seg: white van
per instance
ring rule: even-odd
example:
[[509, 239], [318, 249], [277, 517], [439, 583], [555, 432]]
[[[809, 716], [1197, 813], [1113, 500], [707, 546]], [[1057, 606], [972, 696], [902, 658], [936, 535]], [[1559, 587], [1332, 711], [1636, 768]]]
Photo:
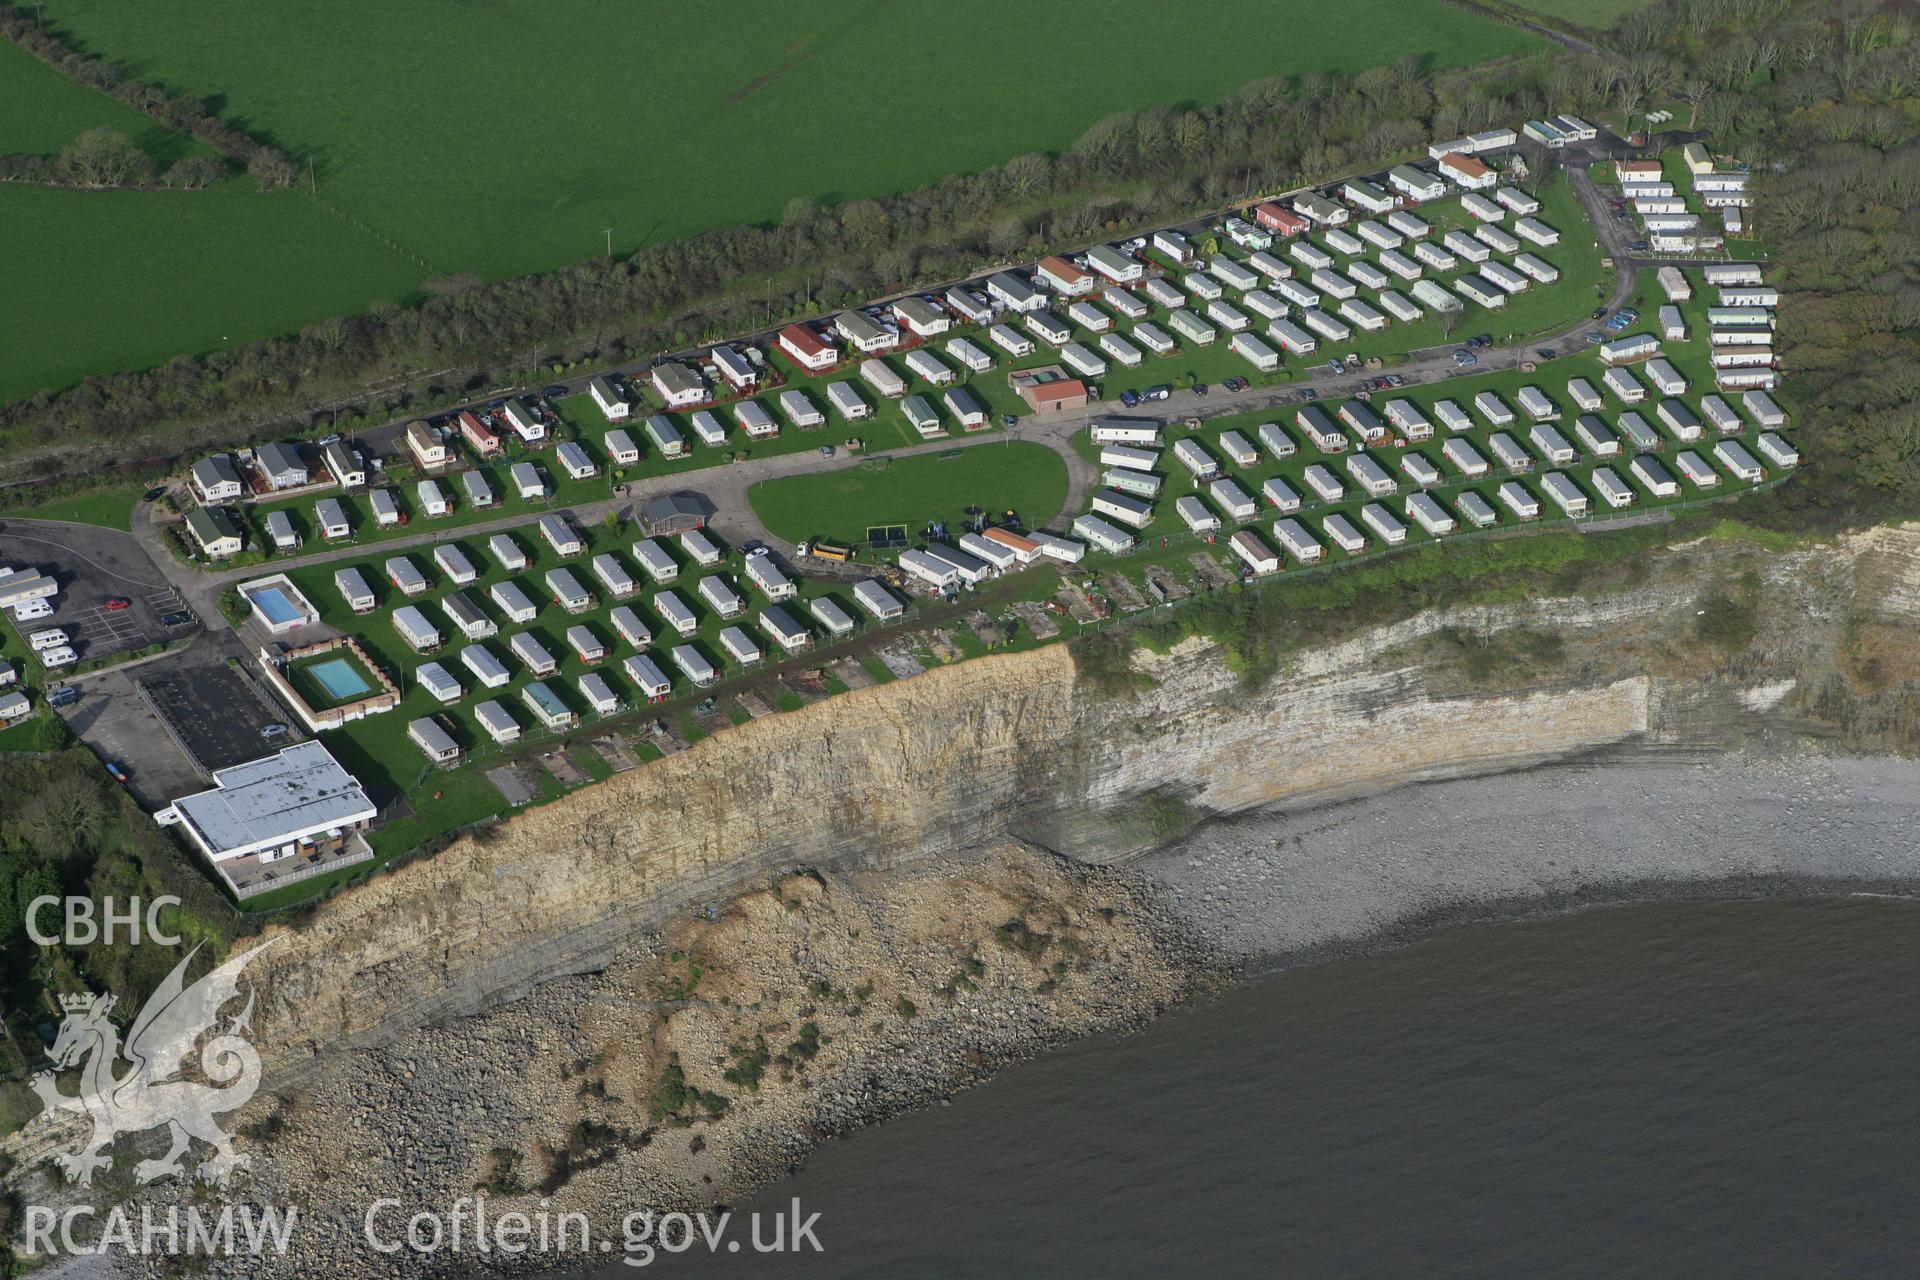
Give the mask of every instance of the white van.
[[51, 670], [71, 665], [77, 658], [77, 652], [69, 646], [62, 646], [41, 650], [38, 655], [44, 668]]
[[28, 638], [31, 649], [37, 652], [68, 645], [69, 639], [67, 634], [62, 628], [49, 628], [32, 633]]
[[44, 599], [35, 599], [12, 606], [12, 617], [16, 623], [28, 622], [51, 616], [54, 610], [50, 602]]

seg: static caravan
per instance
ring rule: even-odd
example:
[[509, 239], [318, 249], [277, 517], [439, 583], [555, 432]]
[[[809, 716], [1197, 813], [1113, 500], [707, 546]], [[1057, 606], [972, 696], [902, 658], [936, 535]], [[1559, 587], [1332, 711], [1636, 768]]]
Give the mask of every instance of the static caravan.
[[1346, 460], [1345, 467], [1350, 477], [1370, 496], [1385, 496], [1394, 493], [1397, 488], [1397, 483], [1389, 472], [1369, 455], [1357, 452]]
[[1175, 230], [1165, 230], [1154, 233], [1150, 246], [1157, 252], [1169, 258], [1177, 265], [1183, 265], [1194, 257], [1194, 251], [1191, 243], [1185, 235]]
[[720, 447], [726, 443], [726, 428], [724, 422], [715, 414], [708, 410], [698, 410], [691, 415], [689, 420], [694, 433], [703, 445], [710, 447]]
[[1487, 261], [1492, 255], [1492, 250], [1487, 244], [1473, 236], [1461, 231], [1448, 231], [1442, 238], [1441, 244], [1449, 252], [1471, 263], [1479, 263]]
[[1293, 209], [1311, 222], [1324, 226], [1342, 226], [1351, 218], [1350, 210], [1316, 192], [1308, 192], [1293, 199]]
[[1071, 340], [1071, 328], [1064, 320], [1048, 311], [1038, 310], [1027, 314], [1023, 321], [1028, 330], [1044, 341], [1057, 348]]
[[1295, 413], [1295, 425], [1302, 431], [1313, 446], [1324, 453], [1340, 453], [1348, 447], [1348, 438], [1319, 405], [1305, 405]]
[[1507, 301], [1507, 294], [1478, 273], [1467, 273], [1453, 281], [1453, 287], [1462, 297], [1489, 310], [1503, 309]]
[[536, 501], [543, 500], [548, 496], [549, 490], [544, 478], [537, 467], [530, 463], [521, 462], [510, 465], [509, 477], [519, 497], [524, 501]]
[[[735, 421], [749, 438], [758, 439], [770, 438], [778, 434], [778, 424], [770, 412], [756, 400], [745, 400], [737, 403], [733, 410]], [[870, 360], [861, 366], [863, 374], [869, 365], [887, 368], [880, 360]]]
[[547, 571], [544, 581], [554, 600], [568, 612], [577, 613], [591, 609], [594, 604], [594, 597], [567, 568], [558, 568]]
[[1108, 368], [1106, 361], [1095, 351], [1078, 342], [1069, 342], [1061, 350], [1061, 361], [1082, 376], [1088, 378], [1098, 378], [1104, 376]]
[[1170, 313], [1167, 324], [1176, 334], [1197, 346], [1212, 345], [1217, 335], [1216, 330], [1190, 310], [1179, 309]]
[[1685, 341], [1687, 337], [1687, 325], [1679, 308], [1671, 305], [1662, 305], [1658, 311], [1658, 321], [1663, 341]]
[[1268, 321], [1283, 318], [1288, 312], [1287, 304], [1281, 299], [1263, 289], [1253, 289], [1242, 298], [1248, 310]]
[[1276, 460], [1292, 457], [1297, 451], [1297, 446], [1281, 425], [1275, 422], [1269, 422], [1261, 425], [1256, 432], [1261, 446]]
[[1231, 333], [1237, 333], [1250, 327], [1251, 321], [1247, 314], [1224, 300], [1216, 300], [1208, 304], [1205, 313], [1208, 320]]
[[523, 687], [520, 692], [522, 701], [533, 713], [537, 722], [550, 731], [555, 731], [573, 726], [577, 721], [577, 716], [550, 686], [541, 681], [537, 680]]
[[1344, 485], [1334, 473], [1324, 465], [1316, 463], [1308, 466], [1303, 472], [1302, 479], [1322, 502], [1336, 502], [1342, 500], [1345, 495]]
[[1079, 542], [1043, 532], [1037, 531], [1029, 535], [1030, 540], [1036, 544], [1042, 554], [1061, 563], [1077, 564], [1085, 557], [1085, 545]]
[[1657, 354], [1660, 348], [1659, 339], [1650, 333], [1630, 335], [1602, 343], [1599, 347], [1599, 356], [1604, 364], [1617, 365], [1647, 359]]
[[1289, 247], [1288, 254], [1302, 266], [1310, 270], [1327, 269], [1333, 265], [1334, 259], [1330, 253], [1309, 241], [1301, 240]]
[[1514, 258], [1512, 266], [1537, 283], [1550, 284], [1558, 280], [1560, 275], [1559, 270], [1544, 260], [1530, 253], [1523, 253]]
[[657, 615], [669, 626], [683, 636], [692, 636], [698, 630], [698, 618], [692, 608], [672, 590], [662, 590], [653, 597], [652, 606]]
[[1540, 209], [1540, 202], [1534, 197], [1516, 188], [1503, 186], [1494, 191], [1494, 199], [1504, 208], [1522, 216], [1532, 215]]
[[1375, 213], [1382, 213], [1394, 207], [1397, 199], [1373, 183], [1363, 179], [1355, 178], [1344, 182], [1341, 189], [1343, 197], [1352, 204]]
[[442, 637], [438, 629], [434, 627], [420, 609], [412, 605], [403, 605], [392, 614], [393, 625], [402, 638], [417, 652], [425, 652], [437, 647], [441, 643]]
[[1662, 447], [1661, 437], [1637, 412], [1629, 411], [1617, 418], [1616, 427], [1629, 446], [1637, 450], [1657, 449]]
[[949, 309], [969, 323], [984, 324], [991, 320], [994, 306], [981, 294], [965, 288], [955, 287], [946, 292], [944, 299]]
[[1252, 333], [1236, 333], [1230, 343], [1230, 350], [1245, 359], [1259, 372], [1271, 372], [1279, 367], [1281, 360], [1280, 354]]
[[345, 505], [335, 498], [323, 498], [316, 504], [315, 517], [323, 537], [330, 541], [346, 538], [351, 535], [351, 525]]
[[1103, 447], [1098, 457], [1102, 467], [1127, 469], [1144, 472], [1151, 472], [1158, 466], [1159, 456], [1157, 452], [1120, 445]]
[[1387, 175], [1389, 185], [1417, 203], [1443, 198], [1446, 189], [1444, 181], [1436, 176], [1411, 165], [1402, 164], [1394, 167]]
[[1139, 279], [1144, 273], [1144, 264], [1130, 253], [1102, 243], [1090, 249], [1087, 256], [1088, 265], [1102, 277], [1117, 284], [1131, 283]]
[[[999, 572], [1010, 571], [1020, 566], [1021, 558], [1013, 547], [986, 537], [979, 533], [969, 531], [961, 535], [957, 542], [959, 550]], [[1140, 478], [1142, 473], [1121, 471], [1120, 475]], [[1157, 482], [1158, 477], [1151, 477]]]
[[1367, 541], [1361, 530], [1342, 514], [1334, 513], [1323, 517], [1322, 528], [1332, 543], [1351, 556], [1366, 549]]
[[1258, 454], [1251, 442], [1237, 431], [1229, 430], [1222, 434], [1218, 442], [1220, 449], [1235, 466], [1242, 467], [1253, 466], [1258, 460]]
[[908, 351], [904, 359], [910, 373], [936, 387], [947, 385], [955, 381], [957, 376], [954, 370], [930, 351], [923, 349]]
[[1345, 341], [1351, 338], [1352, 330], [1350, 326], [1319, 309], [1309, 309], [1302, 313], [1301, 320], [1305, 326], [1330, 341]]
[[1667, 498], [1678, 495], [1678, 484], [1657, 459], [1647, 455], [1639, 455], [1629, 465], [1629, 473], [1652, 497]]
[[1357, 287], [1352, 280], [1332, 270], [1316, 270], [1309, 276], [1309, 283], [1323, 294], [1336, 300], [1344, 300], [1354, 297], [1357, 293]]
[[1693, 298], [1693, 291], [1683, 272], [1677, 267], [1667, 265], [1659, 268], [1656, 274], [1656, 279], [1669, 301], [1675, 303], [1689, 301]]
[[266, 523], [268, 536], [277, 550], [292, 550], [299, 546], [300, 540], [289, 515], [284, 511], [277, 510], [268, 513]]
[[1455, 438], [1445, 442], [1442, 447], [1442, 458], [1467, 478], [1479, 478], [1489, 473], [1490, 465], [1485, 457], [1466, 438]]
[[547, 426], [539, 412], [520, 399], [511, 397], [504, 406], [504, 415], [509, 425], [522, 440], [531, 443], [538, 443], [547, 437]]
[[1477, 193], [1469, 193], [1462, 196], [1460, 202], [1462, 209], [1478, 221], [1487, 222], [1499, 222], [1506, 216], [1506, 211], [1492, 199]]
[[1567, 384], [1567, 395], [1580, 410], [1589, 412], [1598, 410], [1604, 406], [1604, 400], [1598, 389], [1590, 382], [1583, 378], [1572, 378]]
[[1104, 333], [1112, 327], [1113, 317], [1087, 301], [1076, 301], [1067, 308], [1067, 318], [1070, 322], [1093, 333]]
[[984, 372], [992, 368], [994, 362], [991, 354], [968, 338], [960, 337], [951, 340], [944, 344], [944, 349], [948, 355], [964, 367], [974, 372]]
[[488, 688], [501, 688], [510, 683], [512, 676], [508, 668], [485, 645], [473, 644], [461, 650], [460, 661], [482, 686]]
[[335, 571], [334, 582], [336, 589], [350, 609], [356, 613], [366, 613], [374, 609], [378, 603], [376, 594], [362, 573], [356, 568], [346, 568]]
[[778, 566], [770, 552], [760, 549], [748, 555], [745, 560], [744, 571], [750, 582], [764, 593], [770, 601], [778, 602], [792, 598], [798, 594], [798, 587]]
[[609, 653], [606, 645], [591, 628], [585, 625], [576, 625], [568, 628], [565, 634], [566, 643], [582, 661], [590, 664], [602, 661]]
[[1347, 274], [1349, 278], [1363, 287], [1378, 290], [1388, 286], [1391, 279], [1383, 269], [1373, 263], [1365, 261], [1357, 261], [1347, 265]]
[[1287, 517], [1276, 521], [1272, 527], [1273, 536], [1283, 549], [1300, 564], [1318, 563], [1324, 557], [1324, 548], [1298, 519]]
[[1514, 225], [1513, 232], [1523, 239], [1541, 247], [1551, 247], [1557, 244], [1560, 237], [1557, 230], [1533, 217], [1522, 217]]
[[414, 674], [417, 685], [425, 689], [441, 703], [450, 704], [458, 700], [463, 694], [464, 690], [458, 679], [437, 662], [428, 662], [419, 667]]
[[1688, 383], [1673, 364], [1664, 358], [1656, 358], [1649, 361], [1646, 366], [1647, 375], [1654, 385], [1663, 395], [1676, 396], [1685, 394], [1688, 389]]
[[1252, 519], [1258, 514], [1258, 506], [1254, 499], [1232, 479], [1223, 478], [1214, 482], [1207, 487], [1208, 496], [1227, 518], [1236, 522], [1244, 522]]
[[1263, 251], [1252, 253], [1247, 264], [1268, 280], [1273, 281], [1290, 278], [1293, 274], [1294, 267], [1269, 253]]
[[1511, 295], [1525, 291], [1531, 284], [1528, 277], [1509, 267], [1497, 262], [1489, 262], [1481, 266], [1477, 274], [1482, 278], [1489, 281], [1504, 292]]
[[1145, 318], [1150, 312], [1150, 307], [1131, 292], [1120, 288], [1109, 288], [1102, 293], [1101, 300], [1118, 315], [1129, 320], [1139, 320]]
[[515, 741], [520, 737], [521, 729], [509, 711], [499, 701], [489, 700], [475, 706], [475, 718], [484, 730], [495, 743], [503, 744]]
[[664, 672], [651, 657], [644, 655], [633, 655], [624, 660], [622, 667], [627, 677], [648, 700], [657, 701], [666, 697], [670, 691], [670, 682]]
[[1425, 455], [1417, 451], [1410, 450], [1401, 456], [1398, 468], [1418, 485], [1431, 486], [1441, 483], [1443, 477], [1438, 467]]
[[1157, 423], [1132, 420], [1114, 417], [1097, 418], [1089, 427], [1090, 440], [1097, 445], [1124, 445], [1158, 447], [1160, 441], [1160, 427]]
[[403, 514], [396, 498], [390, 490], [382, 488], [370, 491], [368, 495], [369, 504], [374, 516], [376, 526], [382, 528], [392, 527], [402, 523]]
[[488, 550], [501, 566], [511, 572], [519, 572], [528, 567], [529, 559], [517, 542], [509, 534], [499, 533], [490, 536], [488, 540]]
[[812, 641], [812, 634], [785, 610], [776, 605], [762, 610], [757, 617], [758, 626], [787, 653], [799, 652], [808, 648]]
[[1132, 549], [1136, 542], [1132, 535], [1094, 514], [1083, 514], [1074, 520], [1071, 527], [1075, 535], [1111, 554], [1122, 554]]
[[1303, 499], [1282, 477], [1271, 477], [1262, 483], [1262, 496], [1266, 502], [1284, 514], [1290, 514], [1298, 511], [1301, 507]]
[[1355, 228], [1356, 234], [1377, 249], [1392, 251], [1404, 245], [1406, 237], [1378, 222], [1366, 221]]
[[1458, 259], [1439, 244], [1429, 241], [1421, 241], [1414, 244], [1411, 250], [1412, 256], [1427, 268], [1442, 272], [1451, 271], [1458, 265]]
[[1155, 354], [1163, 356], [1175, 351], [1176, 344], [1170, 335], [1151, 322], [1139, 324], [1130, 334], [1134, 340]]
[[1343, 256], [1351, 257], [1365, 252], [1366, 246], [1364, 242], [1355, 236], [1343, 230], [1330, 230], [1325, 234], [1324, 239], [1327, 246]]
[[1188, 297], [1174, 284], [1164, 278], [1156, 277], [1146, 281], [1142, 287], [1143, 291], [1152, 303], [1168, 309], [1176, 309], [1185, 305]]
[[541, 517], [537, 525], [543, 538], [558, 556], [567, 557], [579, 554], [585, 549], [584, 540], [568, 519], [561, 514], [549, 514]]
[[1778, 429], [1787, 426], [1787, 413], [1764, 391], [1755, 390], [1743, 393], [1741, 397], [1741, 408], [1758, 426], [1769, 429]]
[[1716, 300], [1719, 308], [1750, 308], [1773, 309], [1779, 305], [1780, 295], [1777, 288], [1761, 285], [1724, 287], [1718, 289]]
[[1496, 497], [1515, 517], [1523, 521], [1537, 519], [1541, 513], [1539, 502], [1520, 482], [1510, 480], [1501, 483], [1496, 491]]
[[479, 572], [458, 545], [444, 544], [435, 549], [433, 557], [438, 567], [454, 584], [464, 586], [478, 579]]
[[1643, 401], [1646, 395], [1646, 389], [1631, 372], [1624, 368], [1611, 368], [1602, 373], [1602, 385], [1623, 403], [1631, 404]]
[[[796, 428], [809, 429], [823, 426], [826, 421], [825, 412], [818, 407], [804, 390], [790, 388], [781, 391], [776, 400], [782, 416]], [[925, 355], [924, 351], [910, 354]]]
[[1757, 437], [1756, 445], [1763, 456], [1776, 465], [1784, 467], [1797, 466], [1800, 460], [1798, 452], [1781, 436], [1773, 432], [1763, 432]]
[[1403, 210], [1396, 210], [1386, 215], [1385, 220], [1386, 225], [1411, 240], [1418, 240], [1431, 234], [1432, 228], [1429, 223]]
[[1597, 457], [1613, 457], [1620, 452], [1619, 440], [1600, 418], [1591, 414], [1583, 414], [1576, 419], [1574, 430], [1576, 438], [1582, 446]]
[[1218, 531], [1224, 526], [1221, 518], [1213, 513], [1200, 498], [1194, 495], [1183, 495], [1175, 501], [1175, 512], [1191, 532], [1201, 534]]
[[1136, 497], [1111, 489], [1099, 489], [1092, 495], [1090, 506], [1096, 514], [1113, 518], [1136, 528], [1143, 528], [1151, 522], [1153, 517], [1153, 508], [1151, 504]]
[[1223, 255], [1217, 255], [1208, 262], [1207, 270], [1218, 282], [1230, 288], [1243, 292], [1256, 286], [1259, 282], [1259, 275], [1251, 268]]
[[1727, 263], [1723, 264], [1708, 264], [1702, 269], [1706, 284], [1718, 287], [1759, 286], [1763, 281], [1762, 269], [1758, 264], [1746, 263]]
[[1392, 400], [1385, 405], [1385, 420], [1410, 441], [1422, 441], [1432, 438], [1434, 431], [1433, 422], [1417, 404], [1406, 400]]
[[905, 395], [907, 386], [906, 380], [883, 360], [875, 358], [862, 362], [858, 370], [858, 376], [883, 398], [895, 399]]
[[643, 649], [650, 645], [652, 637], [651, 631], [640, 617], [632, 608], [622, 605], [612, 610], [610, 619], [617, 632], [630, 644]]
[[1343, 319], [1364, 332], [1378, 332], [1384, 330], [1388, 323], [1386, 316], [1369, 304], [1356, 298], [1341, 302], [1338, 313]]
[[1317, 349], [1318, 339], [1299, 326], [1285, 319], [1276, 319], [1268, 327], [1268, 336], [1278, 342], [1282, 348], [1297, 355], [1311, 354]]
[[430, 582], [409, 557], [403, 555], [390, 558], [384, 563], [384, 570], [391, 584], [405, 595], [412, 596], [422, 594], [428, 590]]
[[1472, 402], [1474, 410], [1490, 425], [1496, 427], [1508, 425], [1515, 421], [1516, 416], [1496, 392], [1490, 390], [1478, 393]]
[[1135, 367], [1143, 362], [1144, 356], [1140, 349], [1125, 336], [1117, 332], [1102, 334], [1098, 342], [1099, 349], [1124, 366]]
[[641, 455], [639, 447], [625, 429], [613, 429], [603, 435], [603, 444], [613, 465], [621, 467], [631, 466], [639, 463]]
[[1435, 402], [1434, 411], [1441, 424], [1453, 432], [1464, 432], [1470, 430], [1474, 425], [1471, 415], [1455, 401], [1447, 399]]
[[823, 596], [815, 598], [808, 603], [808, 610], [812, 617], [826, 629], [830, 637], [836, 640], [852, 634], [857, 625], [855, 619], [849, 614], [832, 598]]
[[710, 575], [701, 578], [696, 585], [696, 593], [722, 618], [733, 618], [745, 612], [746, 599], [722, 577]]
[[1495, 432], [1488, 439], [1488, 445], [1496, 461], [1511, 473], [1518, 474], [1530, 471], [1535, 463], [1533, 457], [1510, 436], [1503, 432]]
[[434, 479], [423, 479], [416, 486], [416, 496], [423, 514], [429, 517], [438, 517], [448, 515], [453, 509], [450, 497]]
[[1409, 496], [1404, 507], [1406, 515], [1432, 537], [1441, 537], [1455, 532], [1458, 526], [1456, 521], [1437, 500], [1425, 493], [1416, 493]]
[[1762, 467], [1738, 441], [1723, 440], [1714, 445], [1713, 458], [1735, 478], [1751, 483], [1758, 483], [1766, 477]]
[[1703, 459], [1691, 451], [1682, 451], [1675, 456], [1676, 467], [1687, 480], [1697, 488], [1706, 489], [1717, 487], [1721, 479], [1720, 475]]
[[[555, 452], [555, 459], [573, 480], [581, 480], [593, 477], [598, 471], [597, 466], [581, 445], [572, 441], [560, 443]], [[650, 436], [653, 423], [651, 418], [648, 423]], [[672, 430], [669, 422], [668, 429]]]
[[1414, 283], [1410, 291], [1415, 301], [1430, 310], [1450, 315], [1464, 311], [1464, 303], [1445, 287], [1431, 280], [1422, 280]]
[[943, 393], [942, 402], [947, 411], [965, 431], [974, 431], [985, 428], [988, 424], [988, 411], [984, 404], [967, 387], [955, 387]]
[[1469, 490], [1460, 494], [1455, 500], [1455, 506], [1462, 517], [1477, 528], [1488, 528], [1497, 523], [1497, 514], [1494, 508], [1478, 493]]
[[1252, 574], [1261, 575], [1277, 572], [1280, 566], [1280, 556], [1251, 530], [1240, 530], [1232, 534], [1228, 541], [1231, 549]]
[[1567, 518], [1580, 518], [1589, 514], [1589, 499], [1570, 478], [1559, 472], [1548, 472], [1541, 475], [1540, 482], [1542, 490]]
[[1104, 472], [1102, 476], [1103, 485], [1121, 492], [1152, 500], [1158, 497], [1163, 486], [1162, 477], [1152, 472], [1115, 467]]
[[920, 395], [913, 395], [905, 398], [901, 403], [902, 412], [909, 424], [923, 437], [931, 437], [945, 434], [938, 413], [931, 401]]
[[873, 409], [851, 382], [840, 381], [830, 384], [826, 391], [827, 397], [836, 412], [845, 420], [849, 422], [864, 420], [872, 415]]
[[1558, 404], [1537, 386], [1527, 386], [1520, 389], [1517, 395], [1517, 400], [1521, 409], [1530, 417], [1537, 421], [1547, 421], [1556, 420], [1561, 417], [1562, 412]]
[[576, 680], [576, 688], [593, 712], [603, 715], [610, 714], [620, 708], [620, 700], [610, 684], [599, 673], [588, 673]]
[[1395, 290], [1390, 289], [1379, 292], [1378, 301], [1381, 308], [1395, 319], [1405, 322], [1412, 322], [1422, 318], [1424, 311], [1403, 294]]
[[1382, 541], [1384, 545], [1392, 546], [1404, 544], [1408, 527], [1383, 506], [1377, 503], [1368, 503], [1361, 509], [1360, 518]]
[[515, 582], [503, 581], [492, 585], [488, 591], [489, 598], [509, 621], [516, 624], [528, 624], [537, 617], [538, 605]]
[[1316, 308], [1321, 304], [1322, 298], [1319, 292], [1296, 280], [1284, 280], [1275, 282], [1273, 291], [1293, 306], [1305, 309]]
[[1683, 402], [1672, 399], [1665, 399], [1656, 407], [1656, 416], [1680, 441], [1689, 442], [1699, 439], [1704, 429], [1700, 420]]
[[854, 597], [857, 605], [877, 621], [884, 622], [899, 618], [905, 612], [905, 605], [882, 584], [871, 580], [864, 580], [854, 585]]
[[594, 556], [589, 564], [592, 572], [614, 599], [626, 599], [639, 590], [639, 583], [614, 554], [602, 553]]
[[1589, 478], [1595, 490], [1609, 507], [1617, 509], [1631, 505], [1635, 499], [1632, 489], [1610, 467], [1602, 466], [1594, 469]]

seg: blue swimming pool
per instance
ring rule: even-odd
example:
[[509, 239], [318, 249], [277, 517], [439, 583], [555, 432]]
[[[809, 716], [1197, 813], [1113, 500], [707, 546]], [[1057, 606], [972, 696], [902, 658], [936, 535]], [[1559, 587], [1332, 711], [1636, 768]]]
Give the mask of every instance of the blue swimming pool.
[[332, 699], [341, 700], [352, 698], [369, 691], [371, 687], [350, 662], [338, 657], [313, 664], [306, 671]]
[[303, 612], [282, 589], [276, 586], [262, 586], [251, 589], [247, 596], [270, 625], [283, 626], [299, 620], [304, 616]]

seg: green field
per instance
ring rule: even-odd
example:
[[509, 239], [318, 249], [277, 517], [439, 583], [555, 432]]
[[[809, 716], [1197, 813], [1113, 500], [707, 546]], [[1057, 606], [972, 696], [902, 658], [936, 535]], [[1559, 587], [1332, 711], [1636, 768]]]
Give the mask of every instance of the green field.
[[1000, 446], [981, 445], [941, 454], [875, 460], [828, 473], [774, 479], [752, 487], [747, 497], [756, 515], [773, 535], [794, 542], [817, 537], [843, 542], [863, 541], [869, 525], [904, 524], [913, 538], [932, 520], [958, 529], [970, 505], [997, 515], [1010, 508], [1036, 528], [1058, 515], [1067, 493], [1066, 466], [1054, 451], [1040, 444], [1010, 441]]
[[608, 226], [617, 252], [711, 227], [776, 217], [794, 195], [830, 202], [893, 192], [1036, 150], [1063, 148], [1102, 116], [1164, 102], [1214, 100], [1257, 78], [1312, 70], [1353, 72], [1415, 52], [1445, 67], [1538, 47], [1535, 37], [1430, 0], [1353, 0], [1334, 15], [1307, 0], [1253, 0], [1222, 20], [1186, 21], [1145, 0], [1125, 0], [1085, 11], [1100, 56], [1063, 56], [1061, 12], [1003, 0], [960, 6], [872, 6], [833, 0], [759, 21], [697, 19], [600, 0], [564, 0], [538, 7], [354, 0], [311, 9], [220, 1], [129, 6], [102, 0], [52, 0], [45, 18], [90, 52], [128, 62], [137, 76], [223, 101], [225, 112], [314, 167], [326, 213], [301, 194], [214, 193], [211, 209], [188, 215], [159, 196], [97, 197], [48, 192], [0, 192], [1, 270], [20, 292], [62, 302], [0, 319], [0, 396], [69, 382], [85, 371], [135, 367], [411, 295], [425, 277], [463, 272], [494, 278], [557, 267], [604, 251]]
[[107, 95], [82, 86], [12, 42], [0, 41], [0, 153], [54, 156], [83, 132], [98, 127], [109, 127], [135, 140], [161, 167], [194, 150], [212, 154], [194, 139], [168, 130], [145, 115]]

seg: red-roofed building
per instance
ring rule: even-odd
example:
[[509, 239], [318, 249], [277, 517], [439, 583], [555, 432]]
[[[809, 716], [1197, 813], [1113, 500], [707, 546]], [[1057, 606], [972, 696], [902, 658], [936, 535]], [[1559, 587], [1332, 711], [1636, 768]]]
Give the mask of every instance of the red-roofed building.
[[1309, 225], [1306, 219], [1272, 202], [1262, 202], [1253, 207], [1253, 219], [1261, 226], [1278, 234], [1289, 237], [1304, 232]]
[[1465, 189], [1478, 190], [1495, 186], [1498, 180], [1498, 174], [1483, 162], [1472, 156], [1455, 153], [1450, 153], [1439, 158], [1437, 166], [1442, 175]]
[[981, 537], [1005, 547], [1014, 552], [1021, 564], [1031, 563], [1041, 554], [1039, 544], [1024, 536], [1002, 528], [992, 527], [983, 530]]
[[1085, 384], [1079, 380], [1062, 378], [1019, 387], [1021, 396], [1036, 415], [1047, 415], [1085, 407], [1088, 401], [1088, 394]]
[[799, 324], [789, 324], [778, 333], [778, 344], [783, 351], [804, 368], [816, 373], [831, 368], [838, 361], [838, 352], [832, 345], [821, 338], [809, 327]]
[[1051, 256], [1042, 260], [1037, 267], [1037, 273], [1053, 291], [1066, 296], [1077, 296], [1091, 293], [1097, 283], [1096, 279], [1063, 257]]
[[489, 458], [500, 455], [502, 448], [499, 436], [472, 412], [463, 410], [458, 416], [458, 426], [463, 439], [479, 458]]

